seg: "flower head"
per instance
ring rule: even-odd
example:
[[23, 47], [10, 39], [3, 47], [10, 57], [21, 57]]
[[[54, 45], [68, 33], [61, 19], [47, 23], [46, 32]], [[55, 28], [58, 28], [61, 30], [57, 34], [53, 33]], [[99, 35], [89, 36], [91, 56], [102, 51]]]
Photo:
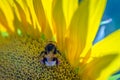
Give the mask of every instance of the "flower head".
[[[110, 35], [94, 45], [92, 44], [100, 24], [101, 19], [106, 5], [107, 0], [81, 0], [79, 3], [78, 0], [8, 0], [10, 1], [5, 0], [4, 1], [0, 1], [0, 30], [1, 34], [0, 38], [1, 40], [0, 47], [0, 51], [3, 53], [0, 53], [0, 64], [2, 65], [0, 69], [1, 71], [3, 70], [4, 75], [0, 75], [4, 78], [6, 74], [10, 79], [15, 78], [24, 78], [22, 79], [31, 78], [35, 79], [39, 78], [44, 80], [45, 78], [49, 80], [49, 79], [54, 78], [64, 79], [68, 79], [95, 80], [105, 80], [113, 73], [120, 68], [119, 59], [120, 61], [120, 51], [119, 47], [120, 43], [120, 39], [119, 34], [120, 36], [120, 30], [118, 30], [111, 34]], [[39, 51], [43, 50], [48, 41], [52, 41], [56, 42], [57, 46], [61, 52], [63, 54], [57, 57], [61, 60], [61, 64], [56, 67], [47, 67], [39, 63], [39, 57], [38, 59]], [[8, 71], [11, 73], [6, 73], [6, 71]], [[19, 71], [18, 73], [16, 72]]]

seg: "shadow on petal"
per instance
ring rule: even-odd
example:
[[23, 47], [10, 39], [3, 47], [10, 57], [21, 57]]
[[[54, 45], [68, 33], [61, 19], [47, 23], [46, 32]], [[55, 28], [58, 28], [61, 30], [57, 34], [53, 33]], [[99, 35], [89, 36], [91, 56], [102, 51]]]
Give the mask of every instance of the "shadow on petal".
[[102, 71], [106, 68], [116, 59], [118, 55], [116, 54], [110, 54], [112, 55], [107, 55], [100, 57], [97, 58], [97, 57], [93, 59], [90, 63], [84, 64], [86, 65], [81, 66], [81, 70], [80, 68], [79, 73], [83, 80], [96, 80], [100, 75]]

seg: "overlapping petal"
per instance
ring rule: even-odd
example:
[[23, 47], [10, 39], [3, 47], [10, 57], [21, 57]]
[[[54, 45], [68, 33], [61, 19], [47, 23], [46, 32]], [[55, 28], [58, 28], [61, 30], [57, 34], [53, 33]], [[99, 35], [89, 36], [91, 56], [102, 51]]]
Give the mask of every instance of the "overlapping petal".
[[[76, 61], [79, 61], [79, 57], [82, 56], [82, 57], [86, 55], [91, 46], [99, 26], [100, 21], [102, 17], [105, 7], [106, 3], [106, 0], [101, 0], [97, 1], [93, 0], [92, 1], [88, 0], [85, 0], [81, 1], [78, 7], [78, 8], [74, 14], [71, 22], [70, 25], [67, 35], [68, 38], [69, 35], [69, 39], [67, 38], [66, 39], [66, 43], [68, 49], [70, 49], [66, 51], [69, 51], [67, 56], [68, 56], [70, 62], [75, 65]], [[84, 52], [83, 50], [84, 48]], [[101, 6], [103, 7], [100, 7]]]
[[[107, 80], [108, 76], [107, 78], [104, 78], [104, 75], [108, 74], [107, 73], [106, 71], [106, 74], [102, 74], [102, 76], [101, 75], [101, 71], [108, 67], [109, 65], [110, 67], [110, 63], [115, 61], [112, 61], [118, 56], [115, 54], [111, 54], [113, 55], [108, 55], [100, 57], [93, 58], [95, 59], [85, 65], [80, 67], [79, 73], [81, 76], [82, 80], [97, 80], [95, 79], [102, 80]], [[97, 79], [101, 76], [102, 78], [101, 79]]]
[[46, 17], [49, 23], [50, 27], [51, 28], [53, 33], [55, 32], [53, 32], [52, 21], [52, 8], [53, 0], [41, 0], [44, 10]]
[[[10, 32], [8, 33], [12, 34], [14, 30], [11, 22], [13, 20], [13, 16], [9, 5], [7, 2], [8, 1], [0, 1], [0, 27], [1, 27], [0, 31], [2, 31], [3, 33], [3, 27], [2, 29], [3, 25], [5, 29], [4, 30], [5, 31]], [[9, 15], [7, 18], [6, 15]], [[6, 9], [5, 10], [5, 8], [6, 8]]]
[[86, 43], [84, 51], [83, 50], [81, 57], [82, 55], [82, 57], [86, 55], [87, 51], [92, 47], [93, 41], [95, 37], [98, 30], [101, 19], [104, 12], [106, 6], [107, 0], [88, 0], [89, 2], [89, 6], [88, 4], [89, 8], [89, 12], [88, 16], [89, 14], [88, 21], [88, 26], [87, 30], [88, 28], [87, 32]]
[[53, 2], [52, 17], [53, 15], [53, 25], [54, 31], [56, 35], [56, 39], [60, 49], [63, 50], [64, 50], [64, 38], [65, 40], [64, 36], [65, 38], [66, 27], [66, 23], [65, 18], [63, 12], [62, 4], [62, 0], [55, 0], [57, 1]]
[[87, 32], [88, 24], [88, 12], [89, 14], [88, 10], [89, 8], [88, 4], [89, 6], [89, 1], [87, 0], [85, 0], [81, 2], [76, 11], [74, 14], [69, 27], [68, 30], [68, 32], [66, 36], [66, 41], [65, 45], [66, 43], [67, 52], [67, 56], [72, 66], [73, 64], [74, 68], [79, 62], [79, 58], [81, 53], [85, 46]]
[[46, 17], [47, 17], [45, 14], [45, 13], [42, 2], [41, 0], [33, 0], [33, 4], [36, 15], [41, 28], [42, 33], [43, 32], [47, 39], [51, 39], [52, 35], [53, 37], [52, 32], [50, 26]]
[[[120, 51], [119, 47], [120, 43], [119, 40], [120, 42], [120, 36], [119, 38], [120, 32], [120, 30], [119, 30], [115, 31], [115, 32], [111, 34], [107, 37], [101, 41], [97, 43], [92, 47], [90, 52], [86, 54], [88, 54], [88, 57], [87, 55], [84, 57], [82, 62], [80, 63], [79, 72], [80, 76], [81, 74], [82, 79], [87, 80], [107, 80], [109, 76], [113, 74], [114, 72], [115, 74], [115, 71], [120, 69], [120, 62], [119, 64], [120, 58]], [[87, 59], [91, 61], [88, 62], [86, 61]], [[84, 60], [85, 59], [85, 62]]]
[[112, 33], [102, 40], [95, 44], [92, 48], [92, 56], [95, 56], [93, 57], [97, 56], [96, 57], [106, 55], [110, 53], [120, 53], [119, 44], [120, 46], [120, 30], [118, 30]]
[[68, 29], [69, 26], [74, 13], [78, 7], [79, 2], [77, 1], [79, 0], [63, 0], [63, 10], [66, 22], [66, 26]]
[[[120, 58], [120, 48], [119, 50], [120, 42], [120, 30], [119, 30], [115, 31], [115, 32], [111, 34], [107, 37], [101, 41], [95, 44], [92, 49], [92, 57], [98, 57], [106, 55], [115, 54], [113, 55], [117, 54], [118, 55], [116, 59], [115, 57], [115, 61], [114, 59], [112, 63], [112, 60], [111, 63], [106, 69], [102, 71], [100, 78], [97, 80], [105, 80], [117, 70], [120, 69], [120, 62], [119, 64]], [[105, 61], [109, 58], [105, 57], [107, 58], [103, 61]], [[99, 65], [102, 66], [104, 65]], [[95, 65], [94, 67], [96, 67]]]
[[[107, 80], [109, 76], [116, 72], [116, 70], [119, 70], [120, 68], [120, 62], [119, 64], [120, 58], [120, 51], [119, 47], [120, 43], [120, 39], [119, 34], [120, 36], [120, 30], [118, 30], [108, 36], [104, 39], [101, 41], [97, 43], [91, 48], [91, 52], [87, 54], [90, 54], [91, 53], [87, 59], [91, 59], [90, 60], [89, 62], [84, 61], [86, 62], [82, 62], [80, 65], [79, 70], [79, 74], [81, 75], [82, 79], [87, 80]], [[85, 59], [86, 60], [86, 56], [84, 57]], [[91, 57], [92, 59], [89, 58]]]

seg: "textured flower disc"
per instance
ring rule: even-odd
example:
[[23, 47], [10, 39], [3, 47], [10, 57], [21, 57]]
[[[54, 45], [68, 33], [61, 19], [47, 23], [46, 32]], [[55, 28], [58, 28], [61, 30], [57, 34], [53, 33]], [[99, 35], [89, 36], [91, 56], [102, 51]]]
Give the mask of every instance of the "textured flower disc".
[[0, 80], [80, 80], [79, 76], [77, 75], [65, 58], [60, 55], [58, 57], [60, 60], [60, 64], [57, 66], [51, 66], [53, 67], [46, 66], [40, 63], [40, 59], [39, 55], [42, 50], [44, 50], [44, 47], [47, 41], [40, 39], [35, 39], [28, 37], [25, 36], [21, 38], [16, 38], [14, 37], [7, 40], [6, 41], [1, 39], [0, 40], [3, 43], [0, 43]]

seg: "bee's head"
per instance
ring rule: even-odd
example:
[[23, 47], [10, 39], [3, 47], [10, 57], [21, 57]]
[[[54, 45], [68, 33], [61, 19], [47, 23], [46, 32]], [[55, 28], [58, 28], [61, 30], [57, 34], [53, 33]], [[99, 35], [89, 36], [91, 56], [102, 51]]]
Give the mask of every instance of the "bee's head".
[[52, 52], [55, 54], [56, 54], [56, 46], [52, 43], [48, 43], [45, 48], [45, 50], [47, 53]]

